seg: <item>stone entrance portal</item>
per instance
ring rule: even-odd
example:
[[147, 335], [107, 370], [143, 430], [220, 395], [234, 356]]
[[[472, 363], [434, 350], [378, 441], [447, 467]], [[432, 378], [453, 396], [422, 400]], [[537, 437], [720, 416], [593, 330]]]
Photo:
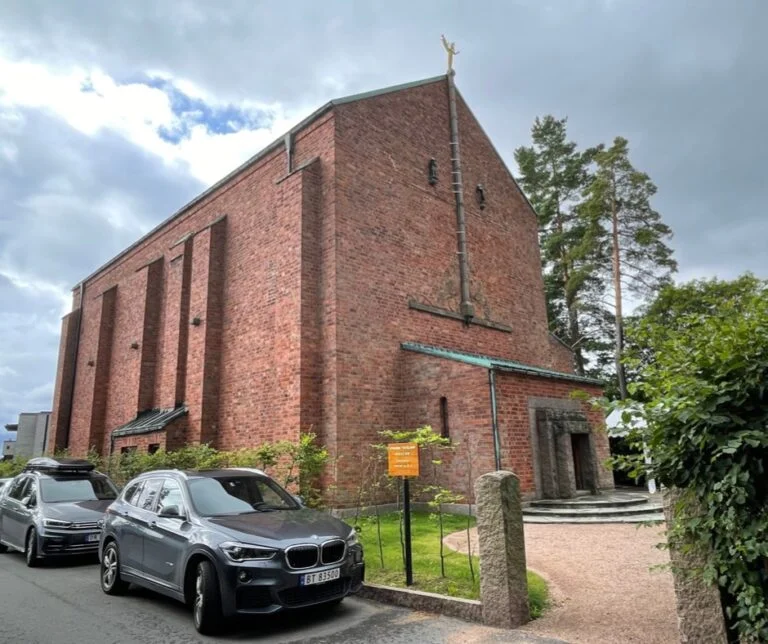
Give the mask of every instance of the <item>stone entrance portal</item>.
[[537, 481], [540, 485], [536, 496], [546, 499], [573, 498], [580, 489], [596, 493], [598, 489], [598, 465], [589, 423], [584, 415], [578, 411], [541, 408], [536, 410], [536, 429], [538, 448], [538, 457], [536, 465], [538, 470]]

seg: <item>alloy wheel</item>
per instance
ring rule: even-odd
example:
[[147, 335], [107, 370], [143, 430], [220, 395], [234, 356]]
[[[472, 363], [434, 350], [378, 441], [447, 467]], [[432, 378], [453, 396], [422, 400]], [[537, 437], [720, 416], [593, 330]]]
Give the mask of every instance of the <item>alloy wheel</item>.
[[117, 556], [114, 547], [109, 547], [103, 555], [102, 568], [102, 576], [103, 584], [106, 589], [111, 589], [114, 584], [117, 574]]
[[28, 567], [32, 567], [37, 565], [37, 536], [36, 531], [33, 527], [29, 532], [26, 543], [25, 552], [24, 551], [26, 562]]
[[201, 568], [199, 568], [197, 574], [195, 588], [194, 615], [195, 622], [198, 626], [202, 621], [204, 601], [203, 573]]

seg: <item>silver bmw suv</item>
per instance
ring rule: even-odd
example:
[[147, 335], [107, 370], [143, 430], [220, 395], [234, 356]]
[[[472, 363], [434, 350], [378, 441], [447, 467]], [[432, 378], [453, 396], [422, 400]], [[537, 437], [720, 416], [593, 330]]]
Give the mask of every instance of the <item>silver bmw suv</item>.
[[157, 471], [145, 473], [129, 482], [104, 515], [100, 546], [100, 577], [102, 590], [109, 595], [124, 593], [131, 582], [192, 605], [196, 630], [207, 635], [217, 632], [224, 618], [236, 614], [260, 614], [323, 603], [339, 603], [348, 593], [358, 591], [364, 579], [363, 549], [353, 528], [330, 515], [310, 509], [261, 471], [250, 469], [225, 469], [204, 471]]

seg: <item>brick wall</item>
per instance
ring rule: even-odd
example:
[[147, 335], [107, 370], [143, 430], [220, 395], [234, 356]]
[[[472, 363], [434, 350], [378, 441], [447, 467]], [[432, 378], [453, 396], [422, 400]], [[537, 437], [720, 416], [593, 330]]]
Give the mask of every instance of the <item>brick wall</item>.
[[[333, 114], [329, 112], [295, 136], [294, 169], [316, 158], [315, 169], [298, 169], [280, 184], [287, 172], [284, 150], [270, 152], [86, 281], [83, 302], [75, 291], [72, 305], [83, 316], [74, 395], [65, 397], [70, 363], [66, 361], [67, 347], [74, 352], [73, 313], [63, 323], [68, 341], [62, 341], [56, 391], [56, 437], [66, 437], [67, 400], [73, 401], [70, 449], [83, 454], [91, 444], [109, 449], [109, 431], [133, 419], [137, 412], [149, 407], [172, 407], [182, 402], [191, 402], [183, 436], [175, 435], [178, 442], [209, 440], [226, 449], [254, 445], [264, 440], [298, 437], [301, 335], [302, 212], [306, 205], [323, 239], [308, 239], [306, 246], [319, 245], [320, 270], [306, 273], [310, 289], [321, 288], [307, 298], [310, 306], [318, 307], [322, 331], [307, 335], [306, 342], [320, 347], [322, 359], [316, 369], [314, 394], [329, 402], [317, 423], [333, 421], [333, 327], [334, 257], [333, 221], [334, 131]], [[294, 355], [286, 361], [284, 347], [288, 340], [294, 344]], [[304, 187], [303, 174], [312, 173], [312, 189]], [[211, 224], [226, 220], [226, 235]], [[195, 315], [203, 320], [199, 328], [189, 324]], [[324, 425], [315, 429], [326, 435], [331, 431]]]
[[[378, 430], [401, 426], [406, 422], [397, 393], [401, 341], [415, 341], [509, 358], [533, 365], [571, 371], [571, 355], [549, 336], [538, 246], [536, 216], [461, 98], [458, 104], [472, 297], [478, 317], [512, 328], [510, 333], [409, 309], [409, 301], [458, 312], [459, 295], [455, 203], [451, 188], [447, 83], [443, 79], [432, 84], [340, 106], [336, 112], [337, 340], [337, 402], [338, 450], [351, 450], [353, 445], [374, 439]], [[430, 158], [438, 160], [438, 184], [429, 186], [427, 170]], [[479, 183], [486, 189], [486, 206], [481, 210], [474, 192]], [[339, 467], [341, 480], [355, 477], [355, 463]]]
[[75, 371], [78, 328], [80, 313], [79, 307], [63, 318], [62, 322], [58, 361], [55, 384], [51, 421], [47, 450], [53, 452], [66, 446], [67, 438], [67, 432], [71, 410]]
[[502, 468], [510, 469], [520, 476], [521, 491], [525, 494], [530, 494], [535, 490], [533, 464], [533, 447], [531, 443], [531, 434], [536, 405], [546, 407], [548, 398], [567, 402], [585, 415], [590, 424], [600, 466], [600, 487], [613, 488], [613, 480], [611, 472], [602, 466], [609, 456], [608, 436], [605, 432], [602, 412], [594, 410], [588, 403], [571, 399], [571, 394], [576, 391], [586, 392], [591, 396], [598, 396], [601, 391], [598, 387], [567, 382], [508, 373], [497, 373], [496, 381], [498, 422], [502, 448]]
[[[487, 370], [478, 367], [440, 358], [403, 351], [401, 355], [402, 371], [402, 397], [404, 426], [410, 429], [430, 424], [435, 432], [442, 433], [441, 397], [446, 399], [448, 435], [454, 446], [453, 450], [442, 452], [444, 462], [440, 469], [442, 485], [471, 499], [475, 479], [482, 474], [495, 469], [491, 415], [490, 391]], [[430, 475], [429, 458], [423, 458], [422, 467], [426, 477]]]
[[120, 454], [124, 448], [133, 448], [140, 452], [146, 453], [150, 446], [157, 445], [161, 449], [166, 449], [166, 435], [165, 431], [152, 432], [153, 433], [122, 437], [114, 440], [114, 454]]
[[[359, 446], [376, 440], [378, 430], [403, 427], [434, 411], [436, 391], [429, 389], [428, 409], [402, 384], [409, 366], [399, 346], [402, 341], [416, 341], [505, 357], [539, 366], [570, 371], [571, 354], [548, 335], [535, 216], [482, 130], [460, 98], [459, 109], [472, 296], [479, 319], [509, 328], [510, 332], [429, 314], [409, 307], [409, 302], [457, 311], [459, 295], [454, 197], [451, 190], [447, 85], [444, 81], [336, 106], [296, 133], [291, 172], [282, 145], [243, 169], [87, 281], [82, 303], [75, 292], [72, 306], [81, 307], [82, 329], [74, 389], [70, 447], [82, 453], [93, 443], [108, 448], [109, 432], [148, 407], [170, 407], [186, 401], [190, 414], [168, 434], [168, 445], [207, 440], [224, 449], [252, 446], [266, 440], [296, 439], [301, 431], [314, 429], [333, 455], [357, 453]], [[449, 397], [451, 417], [466, 418], [455, 428], [477, 427], [478, 438], [489, 439], [481, 430], [489, 390], [481, 369]], [[61, 348], [55, 415], [64, 419], [68, 337]], [[358, 465], [353, 457], [339, 462], [340, 484], [351, 489]], [[427, 182], [427, 163], [435, 157], [440, 181], [433, 187]], [[486, 189], [486, 207], [481, 209], [474, 195], [478, 183]], [[64, 436], [61, 419], [54, 434]], [[457, 472], [463, 457], [455, 455]]]
[[[454, 361], [407, 351], [402, 351], [402, 396], [404, 423], [408, 429], [430, 424], [437, 433], [442, 429], [441, 398], [446, 398], [449, 435], [454, 445], [454, 450], [445, 452], [441, 481], [450, 489], [471, 498], [472, 486], [469, 481], [495, 468], [489, 377], [487, 369]], [[531, 441], [532, 424], [537, 406], [546, 406], [554, 399], [583, 412], [591, 424], [599, 462], [603, 463], [610, 456], [607, 435], [603, 430], [602, 412], [593, 410], [589, 405], [571, 398], [572, 391], [583, 391], [598, 396], [600, 389], [593, 386], [508, 373], [496, 372], [497, 421], [501, 447], [501, 467], [512, 471], [519, 477], [522, 493], [531, 497], [535, 491], [533, 452]], [[600, 487], [613, 488], [612, 473], [603, 467], [601, 471]]]
[[140, 349], [141, 353], [139, 371], [138, 396], [135, 405], [136, 412], [153, 408], [155, 403], [155, 389], [160, 353], [159, 343], [162, 336], [161, 318], [164, 262], [162, 258], [158, 258], [140, 271], [141, 279], [141, 287], [144, 292], [142, 332], [140, 341]]

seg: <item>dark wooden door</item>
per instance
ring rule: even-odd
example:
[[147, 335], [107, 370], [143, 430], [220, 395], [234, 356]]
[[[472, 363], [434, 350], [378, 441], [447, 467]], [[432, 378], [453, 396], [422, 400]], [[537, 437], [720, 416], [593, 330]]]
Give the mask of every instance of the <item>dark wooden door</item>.
[[574, 465], [575, 485], [577, 490], [583, 490], [587, 489], [585, 478], [584, 464], [584, 460], [588, 455], [588, 436], [585, 434], [571, 434], [571, 439]]

